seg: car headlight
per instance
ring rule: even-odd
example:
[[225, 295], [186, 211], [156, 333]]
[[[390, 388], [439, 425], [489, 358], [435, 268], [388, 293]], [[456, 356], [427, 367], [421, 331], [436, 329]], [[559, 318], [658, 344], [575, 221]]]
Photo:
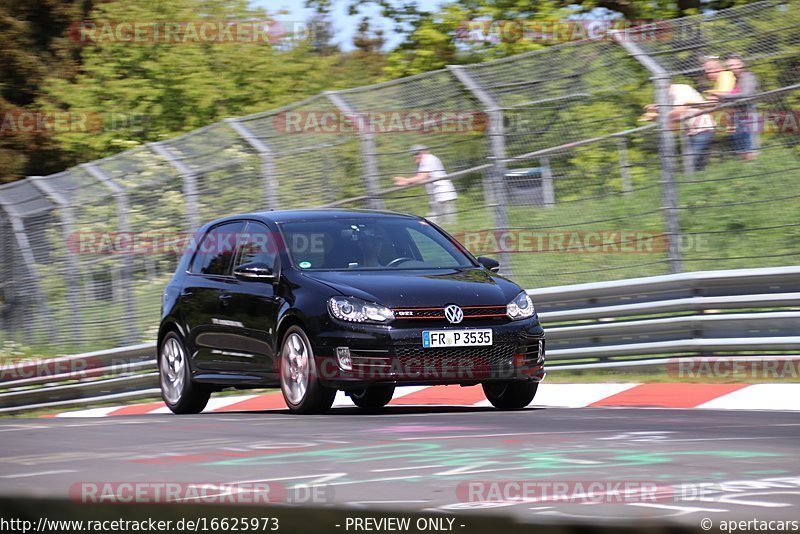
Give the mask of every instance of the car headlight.
[[514, 298], [511, 302], [507, 304], [507, 314], [510, 319], [517, 320], [528, 318], [534, 315], [535, 311], [532, 300], [528, 294], [523, 291]]
[[379, 323], [383, 324], [391, 322], [395, 318], [392, 310], [378, 304], [369, 302], [353, 297], [337, 297], [328, 298], [328, 309], [331, 316], [337, 319], [350, 322], [363, 323]]

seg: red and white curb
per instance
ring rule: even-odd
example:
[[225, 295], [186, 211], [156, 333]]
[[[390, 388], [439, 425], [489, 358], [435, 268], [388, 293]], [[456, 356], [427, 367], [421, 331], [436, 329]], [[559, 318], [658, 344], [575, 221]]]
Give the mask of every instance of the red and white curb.
[[[532, 407], [650, 407], [675, 408], [777, 410], [800, 411], [800, 383], [749, 384], [624, 383], [562, 384], [545, 382], [540, 387]], [[413, 386], [397, 388], [390, 406], [446, 406], [479, 407], [490, 406], [480, 386], [467, 387], [453, 386]], [[204, 411], [217, 413], [278, 410], [287, 408], [279, 391], [263, 394], [212, 397]], [[100, 417], [130, 415], [161, 414], [170, 412], [161, 402], [87, 409], [54, 414], [44, 417]], [[340, 391], [334, 402], [334, 407], [353, 407], [352, 401]]]

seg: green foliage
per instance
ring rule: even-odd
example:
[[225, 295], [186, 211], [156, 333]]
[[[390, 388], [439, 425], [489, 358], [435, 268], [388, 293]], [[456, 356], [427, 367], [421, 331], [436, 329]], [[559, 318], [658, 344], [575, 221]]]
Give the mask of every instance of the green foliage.
[[[14, 114], [27, 110], [32, 111], [38, 109], [37, 100], [41, 94], [41, 87], [47, 76], [55, 76], [68, 80], [76, 74], [78, 50], [77, 44], [66, 38], [70, 22], [81, 19], [92, 2], [79, 0], [42, 0], [35, 2], [23, 0], [6, 0], [0, 4], [0, 91], [0, 113], [8, 112]], [[62, 150], [50, 136], [42, 132], [30, 132], [7, 125], [0, 133], [0, 183], [15, 180], [31, 174], [48, 174], [62, 169], [67, 163]]]
[[104, 38], [91, 43], [91, 32], [81, 40], [75, 26], [85, 19], [97, 25], [96, 37], [102, 34], [102, 29], [121, 22], [232, 21], [270, 21], [269, 13], [248, 7], [247, 0], [179, 0], [155, 3], [145, 0], [115, 0], [96, 4], [89, 12], [78, 7], [92, 3], [45, 1], [38, 12], [16, 1], [0, 7], [0, 51], [5, 59], [0, 66], [0, 110], [23, 108], [45, 112], [71, 111], [86, 120], [88, 127], [45, 134], [20, 132], [0, 137], [0, 181], [10, 181], [26, 175], [48, 175], [75, 164], [110, 155], [148, 142], [166, 139], [228, 117], [243, 115], [281, 106], [327, 90], [373, 83], [380, 76], [385, 60], [379, 49], [381, 36], [371, 36], [368, 28], [363, 29], [360, 48], [345, 54], [306, 36], [289, 41], [242, 43], [162, 43], [143, 38], [139, 43]]

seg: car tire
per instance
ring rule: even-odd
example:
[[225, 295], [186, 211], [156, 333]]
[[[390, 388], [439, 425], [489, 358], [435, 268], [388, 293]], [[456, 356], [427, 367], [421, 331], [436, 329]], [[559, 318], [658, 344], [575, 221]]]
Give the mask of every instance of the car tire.
[[528, 406], [535, 396], [538, 389], [539, 382], [528, 382], [517, 381], [513, 382], [491, 382], [482, 384], [485, 396], [494, 407], [503, 410], [519, 410]]
[[337, 390], [323, 386], [318, 380], [316, 365], [312, 348], [307, 336], [301, 327], [291, 326], [286, 332], [281, 343], [280, 358], [280, 380], [281, 388], [286, 404], [292, 412], [303, 414], [322, 413], [330, 409], [333, 403]]
[[377, 409], [382, 408], [390, 402], [395, 392], [395, 386], [374, 386], [369, 388], [348, 391], [348, 394], [355, 405], [361, 408], [368, 409]]
[[166, 334], [160, 345], [159, 360], [159, 379], [162, 398], [169, 409], [176, 414], [196, 414], [202, 412], [209, 400], [212, 388], [204, 384], [197, 383], [192, 380], [188, 354], [181, 336], [174, 331]]

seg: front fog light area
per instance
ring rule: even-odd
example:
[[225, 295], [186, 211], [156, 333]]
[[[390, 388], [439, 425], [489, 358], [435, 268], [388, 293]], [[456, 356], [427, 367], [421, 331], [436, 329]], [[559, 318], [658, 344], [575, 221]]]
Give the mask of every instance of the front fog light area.
[[352, 370], [352, 361], [350, 351], [348, 347], [336, 347], [336, 354], [338, 362], [340, 368], [347, 371]]

